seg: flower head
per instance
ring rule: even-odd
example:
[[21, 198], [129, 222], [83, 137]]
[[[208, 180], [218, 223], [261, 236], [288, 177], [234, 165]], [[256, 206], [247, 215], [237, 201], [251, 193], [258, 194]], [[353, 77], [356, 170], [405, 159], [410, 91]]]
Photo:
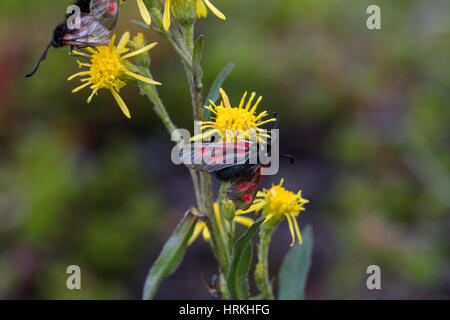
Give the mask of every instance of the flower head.
[[198, 140], [206, 138], [217, 133], [225, 140], [231, 142], [248, 139], [255, 133], [259, 141], [263, 141], [263, 138], [271, 137], [263, 132], [266, 130], [260, 128], [261, 125], [271, 122], [276, 121], [276, 118], [264, 119], [268, 114], [265, 110], [257, 115], [256, 110], [262, 98], [261, 95], [253, 105], [252, 104], [256, 94], [252, 93], [247, 103], [244, 103], [248, 92], [245, 92], [238, 107], [232, 107], [228, 97], [224, 90], [220, 89], [222, 100], [220, 105], [216, 105], [213, 101], [210, 101], [211, 105], [204, 107], [212, 112], [211, 121], [205, 121], [201, 122], [201, 129], [206, 131], [199, 135], [193, 137], [192, 140]]
[[296, 235], [300, 244], [302, 240], [299, 228], [297, 223], [296, 218], [300, 212], [305, 210], [304, 205], [310, 201], [302, 198], [301, 191], [294, 193], [285, 189], [282, 185], [283, 183], [283, 178], [278, 185], [273, 185], [270, 190], [265, 189], [262, 191], [258, 192], [257, 196], [252, 206], [248, 209], [238, 213], [246, 213], [254, 211], [257, 212], [262, 210], [262, 215], [266, 217], [265, 223], [271, 220], [276, 224], [280, 222], [285, 218], [287, 219], [292, 239], [291, 247], [295, 242]]
[[[210, 233], [208, 229], [207, 224], [203, 221], [199, 221], [196, 225], [194, 229], [193, 233], [188, 243], [189, 245], [193, 243], [201, 233], [205, 241], [210, 241]], [[219, 227], [219, 231], [220, 231], [222, 235], [225, 235], [224, 227], [219, 210], [219, 207], [217, 203], [214, 203], [213, 207], [214, 209], [215, 217], [217, 221]], [[236, 216], [234, 219], [234, 221], [245, 226], [249, 227], [253, 224], [254, 220], [248, 217]], [[229, 222], [225, 220], [224, 223], [226, 224]]]
[[125, 103], [119, 94], [120, 89], [126, 85], [126, 80], [132, 78], [142, 82], [154, 85], [160, 85], [161, 83], [135, 73], [129, 70], [129, 66], [132, 66], [128, 59], [144, 53], [154, 47], [158, 43], [153, 43], [133, 52], [127, 53], [130, 49], [127, 46], [131, 35], [127, 31], [121, 38], [118, 45], [115, 47], [115, 34], [108, 45], [94, 48], [89, 47], [85, 49], [89, 52], [74, 51], [75, 54], [89, 59], [89, 63], [77, 62], [80, 67], [87, 67], [89, 70], [77, 73], [68, 78], [69, 81], [77, 77], [85, 77], [80, 80], [83, 84], [71, 91], [74, 93], [79, 91], [84, 88], [89, 86], [92, 92], [87, 101], [90, 102], [93, 97], [102, 88], [107, 89], [110, 91], [124, 114], [129, 118], [131, 117], [130, 113]]
[[171, 11], [173, 4], [180, 4], [184, 5], [186, 3], [191, 3], [196, 6], [196, 11], [197, 17], [201, 18], [207, 16], [207, 7], [219, 18], [223, 20], [227, 20], [226, 19], [225, 15], [221, 12], [208, 0], [165, 0], [165, 5], [163, 17], [163, 24], [166, 31], [169, 29], [171, 22]]

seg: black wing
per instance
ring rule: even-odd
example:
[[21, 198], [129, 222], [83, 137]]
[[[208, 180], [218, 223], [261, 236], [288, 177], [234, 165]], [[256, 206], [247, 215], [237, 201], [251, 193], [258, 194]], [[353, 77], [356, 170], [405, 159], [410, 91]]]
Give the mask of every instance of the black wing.
[[120, 0], [91, 0], [90, 7], [90, 14], [102, 24], [106, 29], [111, 30], [114, 28], [117, 22], [119, 12]]
[[80, 28], [69, 32], [64, 35], [62, 39], [63, 43], [67, 45], [72, 45], [81, 47], [88, 46], [94, 46], [107, 45], [110, 40], [110, 31], [106, 28], [98, 21], [92, 16], [88, 14], [81, 14], [81, 23]]
[[190, 168], [195, 170], [209, 172], [215, 172], [225, 168], [231, 167], [239, 164], [248, 163], [250, 155], [250, 147], [249, 143], [210, 143], [208, 144], [190, 144], [186, 145], [181, 149], [180, 154], [181, 161]]
[[253, 165], [252, 168], [254, 170], [250, 170], [245, 174], [235, 180], [231, 182], [226, 191], [227, 197], [234, 202], [237, 209], [245, 210], [249, 208], [253, 202], [262, 182], [262, 172], [263, 168], [262, 165]]

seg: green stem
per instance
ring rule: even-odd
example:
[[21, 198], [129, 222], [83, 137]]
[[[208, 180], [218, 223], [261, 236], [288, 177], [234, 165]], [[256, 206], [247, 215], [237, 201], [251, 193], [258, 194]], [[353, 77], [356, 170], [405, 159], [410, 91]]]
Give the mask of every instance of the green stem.
[[161, 12], [159, 6], [150, 6], [148, 3], [147, 6], [152, 16], [159, 28], [158, 32], [164, 37], [175, 51], [180, 57], [185, 65], [192, 71], [192, 55], [184, 49], [185, 45], [182, 40], [182, 34], [181, 36], [177, 30], [173, 32], [166, 31], [163, 26], [163, 20]]
[[[213, 204], [212, 183], [210, 174], [206, 172], [200, 172], [200, 182], [204, 214], [208, 215], [209, 221], [209, 225], [212, 241], [214, 241], [216, 251], [215, 253], [219, 261], [222, 272], [226, 274], [228, 270], [230, 258], [226, 244], [223, 239], [213, 209]], [[193, 116], [195, 121], [199, 121], [203, 120], [203, 113], [201, 112], [203, 107], [203, 87], [202, 83], [201, 72], [195, 72], [187, 66], [185, 66], [186, 75], [190, 86], [191, 96], [193, 111]], [[194, 42], [193, 31], [194, 33], [194, 26], [189, 27], [184, 27], [183, 31], [188, 33], [184, 35], [186, 41], [186, 45], [191, 51], [190, 56], [192, 57]], [[193, 66], [193, 61], [191, 61], [189, 65]], [[200, 65], [197, 69], [201, 70]]]
[[[155, 86], [148, 84], [140, 82], [139, 86], [142, 92], [153, 102], [155, 111], [158, 116], [162, 121], [169, 133], [172, 134], [177, 128], [173, 123], [161, 99], [160, 98]], [[151, 73], [147, 70], [141, 70], [141, 75], [151, 78]]]
[[197, 206], [200, 207], [202, 202], [201, 200], [200, 187], [198, 176], [196, 171], [192, 169], [189, 169], [193, 183], [195, 195], [196, 196]]
[[273, 295], [273, 291], [269, 276], [268, 267], [268, 257], [269, 247], [274, 229], [275, 228], [265, 228], [263, 227], [260, 231], [259, 238], [260, 236], [260, 241], [258, 247], [258, 262], [255, 271], [255, 280], [257, 285], [261, 292], [262, 299], [274, 299]]
[[[222, 182], [219, 191], [218, 199], [217, 201], [219, 206], [219, 210], [221, 219], [225, 232], [223, 240], [228, 251], [228, 256], [231, 257], [232, 255], [232, 249], [233, 245], [235, 224], [234, 219], [234, 209], [233, 212], [233, 217], [230, 217], [228, 210], [230, 209], [225, 205], [226, 197], [226, 191], [229, 184], [228, 182]], [[228, 224], [224, 223], [227, 220]], [[227, 225], [229, 226], [227, 229]]]
[[192, 24], [190, 25], [182, 26], [184, 32], [186, 43], [186, 45], [192, 57], [194, 49], [194, 24]]
[[229, 300], [231, 299], [226, 283], [226, 279], [223, 273], [220, 273], [219, 279], [220, 289], [222, 295], [224, 299]]
[[[194, 25], [184, 29], [182, 34], [175, 28], [169, 32], [163, 29], [163, 21], [160, 7], [156, 1], [151, 1], [145, 0], [146, 5], [159, 28], [160, 33], [168, 42], [180, 57], [184, 65], [191, 92], [191, 96], [194, 120], [201, 121], [203, 118], [203, 89], [201, 76], [201, 72], [194, 72], [193, 67], [194, 29]], [[221, 237], [217, 221], [214, 214], [211, 176], [207, 173], [203, 172], [199, 172], [200, 183], [194, 178], [198, 175], [191, 172], [193, 179], [195, 189], [199, 189], [196, 193], [200, 211], [207, 216], [207, 226], [210, 231], [213, 250], [219, 262], [222, 273], [226, 274], [228, 270], [230, 258], [224, 242]], [[156, 91], [156, 89], [151, 86], [142, 85], [142, 91], [155, 103], [155, 110], [171, 133], [174, 127], [170, 120]]]

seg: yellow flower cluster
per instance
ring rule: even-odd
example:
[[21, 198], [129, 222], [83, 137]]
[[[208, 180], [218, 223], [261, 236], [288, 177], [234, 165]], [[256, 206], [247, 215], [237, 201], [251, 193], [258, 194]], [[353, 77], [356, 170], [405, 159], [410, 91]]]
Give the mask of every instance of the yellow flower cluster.
[[204, 107], [213, 113], [211, 121], [201, 122], [201, 129], [206, 131], [199, 135], [193, 137], [192, 140], [197, 140], [204, 139], [216, 133], [220, 134], [223, 140], [231, 142], [248, 139], [252, 134], [256, 133], [258, 140], [263, 141], [261, 139], [271, 137], [267, 134], [263, 132], [266, 130], [260, 128], [260, 126], [277, 120], [275, 118], [263, 119], [268, 115], [267, 110], [257, 114], [256, 110], [262, 98], [261, 96], [252, 104], [256, 94], [253, 92], [246, 104], [247, 91], [245, 92], [238, 107], [232, 107], [229, 98], [223, 89], [220, 89], [222, 100], [219, 106], [210, 100], [211, 106]]
[[84, 63], [77, 60], [79, 67], [87, 67], [89, 70], [76, 73], [67, 79], [72, 80], [77, 77], [85, 77], [80, 80], [83, 84], [72, 91], [74, 93], [79, 91], [89, 86], [92, 92], [87, 101], [90, 102], [93, 97], [101, 89], [108, 89], [112, 94], [125, 116], [131, 118], [129, 110], [125, 103], [119, 94], [120, 89], [126, 85], [126, 78], [133, 78], [139, 81], [154, 85], [161, 85], [161, 83], [140, 75], [128, 70], [125, 61], [128, 59], [144, 53], [153, 48], [158, 43], [153, 43], [133, 52], [128, 52], [131, 50], [127, 46], [130, 39], [130, 33], [126, 31], [121, 38], [118, 45], [115, 47], [115, 36], [114, 34], [108, 46], [101, 46], [94, 48], [89, 47], [85, 49], [89, 52], [79, 51], [74, 50], [74, 54], [87, 58], [90, 63]]
[[309, 201], [301, 197], [301, 191], [294, 193], [285, 189], [282, 185], [284, 181], [282, 178], [279, 185], [273, 185], [270, 190], [265, 189], [262, 191], [258, 192], [256, 199], [250, 208], [244, 211], [240, 211], [239, 213], [257, 212], [262, 211], [262, 215], [266, 217], [265, 223], [272, 219], [279, 221], [286, 218], [288, 222], [289, 228], [292, 238], [291, 246], [294, 245], [296, 236], [301, 245], [302, 240], [299, 228], [296, 219], [300, 212], [305, 210], [304, 205], [309, 202]]

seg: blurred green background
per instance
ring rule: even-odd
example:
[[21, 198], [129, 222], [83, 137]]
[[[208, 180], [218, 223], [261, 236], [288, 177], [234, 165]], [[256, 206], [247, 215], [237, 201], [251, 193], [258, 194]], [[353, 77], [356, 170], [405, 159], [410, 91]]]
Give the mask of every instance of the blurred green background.
[[[204, 66], [206, 87], [227, 63], [234, 61], [236, 68], [223, 86], [236, 104], [245, 89], [264, 95], [262, 108], [280, 115], [281, 151], [297, 156], [294, 166], [282, 161], [280, 173], [274, 177], [265, 177], [265, 188], [284, 177], [286, 186], [295, 191], [302, 188], [304, 197], [311, 201], [299, 219], [300, 225], [312, 224], [315, 241], [312, 267], [306, 293], [308, 299], [362, 298], [413, 299], [450, 298], [450, 107], [450, 37], [449, 0], [319, 0], [213, 0], [214, 4], [227, 15], [227, 23], [211, 15], [199, 22], [198, 30], [206, 35]], [[140, 299], [144, 278], [164, 242], [194, 198], [189, 175], [185, 168], [171, 164], [169, 137], [148, 103], [132, 85], [121, 90], [133, 116], [131, 121], [125, 118], [108, 92], [103, 91], [88, 105], [85, 101], [89, 92], [69, 93], [78, 83], [65, 80], [78, 70], [74, 58], [68, 57], [68, 49], [52, 50], [34, 78], [26, 79], [22, 76], [31, 70], [71, 1], [37, 0], [33, 1], [1, 0], [0, 5], [0, 298], [39, 299]], [[163, 40], [150, 31], [145, 31], [148, 41], [159, 41], [159, 45], [151, 51], [153, 76], [163, 83], [160, 93], [177, 125], [186, 128], [192, 127], [189, 93], [181, 63]], [[184, 261], [176, 273], [165, 281], [156, 297], [160, 299], [210, 298], [201, 280], [201, 274], [211, 277], [217, 268], [207, 244], [199, 239], [188, 251]], [[287, 226], [283, 224], [277, 232], [271, 250], [271, 273], [275, 274], [291, 242]], [[143, 30], [129, 21], [140, 18], [135, 1], [129, 1], [122, 9], [117, 32]], [[66, 267], [72, 264], [80, 265], [82, 272], [82, 291], [69, 291], [66, 287]], [[380, 265], [382, 274], [382, 290], [369, 291], [366, 287], [366, 267], [372, 264]], [[373, 31], [366, 29], [366, 9], [371, 3], [381, 6], [382, 30]]]

